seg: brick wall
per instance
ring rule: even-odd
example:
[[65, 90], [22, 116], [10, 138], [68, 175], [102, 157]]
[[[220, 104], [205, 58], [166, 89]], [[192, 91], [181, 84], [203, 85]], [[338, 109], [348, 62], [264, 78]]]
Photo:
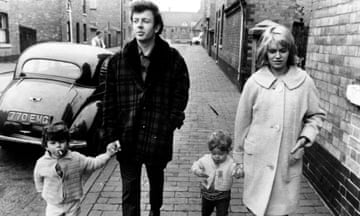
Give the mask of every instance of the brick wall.
[[[334, 196], [324, 196], [324, 199], [329, 203], [331, 208], [339, 215], [359, 215], [360, 191], [360, 108], [352, 104], [345, 98], [346, 86], [351, 83], [356, 81], [360, 74], [360, 39], [360, 1], [352, 0], [341, 0], [337, 1], [327, 0], [313, 1], [313, 13], [310, 22], [310, 34], [308, 42], [307, 59], [306, 67], [308, 72], [312, 75], [319, 90], [322, 107], [328, 113], [323, 127], [317, 140], [319, 151], [310, 150], [307, 154], [310, 166], [305, 169], [306, 174], [310, 176], [312, 180], [322, 194], [327, 194], [329, 190], [334, 191]], [[324, 155], [330, 166], [326, 166], [316, 161]], [[331, 182], [326, 181], [322, 182], [315, 177], [323, 175]], [[334, 166], [339, 167], [334, 170]]]
[[37, 30], [37, 42], [43, 41], [56, 40], [58, 41], [62, 39], [61, 34], [61, 27], [60, 23], [62, 17], [61, 11], [64, 11], [65, 3], [60, 5], [60, 1], [52, 0], [48, 1], [44, 0], [36, 1], [30, 3], [26, 0], [18, 0], [17, 3], [11, 3], [11, 10], [10, 12], [12, 15], [17, 14], [16, 19], [18, 24], [29, 28]]
[[[99, 0], [97, 0], [97, 10], [89, 10], [88, 14], [89, 16], [89, 22], [96, 22], [98, 29], [105, 32], [104, 37], [107, 47], [111, 46], [112, 47], [121, 45], [121, 39], [120, 35], [121, 27], [120, 22], [121, 14], [121, 10], [120, 1], [116, 0], [107, 0], [106, 3]], [[95, 31], [90, 32], [90, 40], [95, 35]], [[123, 3], [124, 11], [126, 8], [126, 2]], [[126, 18], [124, 19], [129, 19], [128, 15]]]
[[[0, 47], [0, 61], [12, 56], [18, 56], [20, 53], [20, 36], [19, 25], [36, 31], [36, 42], [53, 41], [68, 41], [67, 36], [67, 24], [69, 17], [66, 11], [66, 0], [38, 0], [34, 1], [22, 0], [8, 1], [8, 8], [10, 43], [5, 50]], [[121, 28], [120, 23], [120, 1], [116, 0], [108, 0], [105, 4], [101, 4], [101, 1], [97, 1], [97, 6], [95, 10], [90, 10], [89, 0], [86, 1], [86, 13], [83, 12], [82, 1], [72, 1], [72, 19], [73, 41], [89, 45], [97, 29], [105, 31], [104, 39], [108, 46], [118, 46], [121, 42], [120, 32]], [[5, 7], [0, 5], [0, 10]], [[86, 37], [83, 33], [86, 32]]]
[[[296, 17], [295, 15], [295, 11], [297, 7], [296, 0], [280, 0], [276, 1], [270, 0], [247, 0], [244, 11], [239, 10], [224, 15], [224, 27], [222, 47], [218, 50], [218, 61], [223, 69], [229, 73], [232, 79], [237, 79], [239, 60], [240, 32], [241, 25], [240, 24], [240, 16], [243, 11], [246, 15], [245, 19], [244, 38], [245, 42], [243, 44], [243, 56], [241, 64], [240, 80], [235, 80], [240, 85], [240, 89], [250, 74], [252, 53], [251, 52], [252, 37], [248, 37], [247, 33], [249, 29], [253, 27], [260, 22], [268, 19], [281, 24], [291, 27]], [[221, 11], [222, 7], [228, 8], [232, 4], [241, 1], [231, 0], [232, 1], [216, 0], [215, 11]], [[212, 54], [216, 59], [217, 47], [213, 46], [212, 49]], [[215, 15], [211, 15], [211, 20], [215, 20]], [[216, 38], [216, 31], [215, 36]]]

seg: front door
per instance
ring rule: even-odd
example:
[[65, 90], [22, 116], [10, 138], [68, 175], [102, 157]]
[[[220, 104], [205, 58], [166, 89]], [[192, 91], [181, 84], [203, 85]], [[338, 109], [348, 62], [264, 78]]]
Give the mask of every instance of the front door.
[[36, 43], [36, 31], [37, 30], [22, 26], [19, 26], [20, 38], [20, 52], [22, 52], [28, 47]]

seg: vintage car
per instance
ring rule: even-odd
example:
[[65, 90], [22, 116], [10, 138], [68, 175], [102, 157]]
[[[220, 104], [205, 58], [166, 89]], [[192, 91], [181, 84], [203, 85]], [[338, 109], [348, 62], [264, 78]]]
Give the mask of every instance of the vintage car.
[[63, 121], [69, 126], [71, 134], [70, 148], [86, 147], [92, 151], [97, 151], [99, 147], [101, 139], [101, 102], [103, 95], [104, 85], [102, 81], [104, 80], [104, 70], [100, 70], [102, 64], [106, 58], [112, 54], [112, 52], [101, 48], [85, 45], [63, 42], [48, 42], [36, 44], [30, 47], [23, 52], [18, 59], [12, 79], [0, 94], [0, 145], [11, 145], [17, 143], [41, 145], [42, 127], [52, 122]]

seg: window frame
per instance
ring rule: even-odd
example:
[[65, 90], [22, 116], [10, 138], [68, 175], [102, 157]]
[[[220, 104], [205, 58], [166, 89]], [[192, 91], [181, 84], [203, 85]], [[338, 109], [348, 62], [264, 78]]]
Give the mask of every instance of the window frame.
[[0, 12], [0, 31], [4, 31], [5, 35], [5, 41], [1, 41], [0, 39], [0, 44], [8, 44], [10, 43], [9, 32], [9, 25], [8, 14], [3, 12]]

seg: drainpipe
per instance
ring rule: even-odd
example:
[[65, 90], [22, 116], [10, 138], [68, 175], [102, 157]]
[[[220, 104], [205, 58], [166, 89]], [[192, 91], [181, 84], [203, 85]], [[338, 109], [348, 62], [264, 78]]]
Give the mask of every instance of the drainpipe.
[[69, 27], [70, 39], [69, 37], [71, 44], [73, 41], [73, 36], [72, 21], [72, 13], [71, 0], [67, 0], [67, 6], [66, 4], [67, 10], [69, 21]]
[[123, 15], [124, 10], [123, 5], [123, 1], [121, 0], [120, 3], [120, 47], [123, 47], [123, 40], [124, 38], [123, 33], [124, 35], [123, 27], [123, 23], [124, 19], [123, 21], [124, 13]]
[[241, 68], [243, 53], [242, 51], [243, 47], [243, 41], [244, 25], [242, 24], [245, 24], [244, 17], [245, 19], [245, 12], [243, 2], [244, 1], [240, 0], [240, 9], [241, 13], [240, 20], [241, 27], [240, 31], [239, 44], [239, 53], [238, 66], [237, 73], [238, 71], [237, 78], [238, 82], [240, 80], [241, 72]]

